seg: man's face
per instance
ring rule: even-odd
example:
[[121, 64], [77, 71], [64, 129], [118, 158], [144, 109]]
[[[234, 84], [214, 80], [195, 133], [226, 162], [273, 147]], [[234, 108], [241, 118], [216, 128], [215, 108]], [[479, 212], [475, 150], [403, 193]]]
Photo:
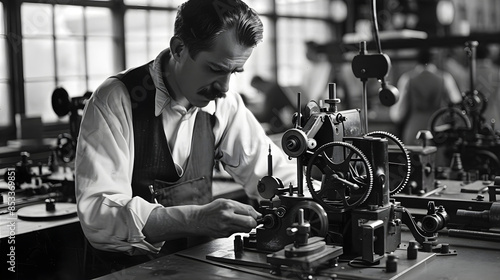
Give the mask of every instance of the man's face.
[[182, 51], [179, 62], [176, 67], [175, 76], [177, 84], [180, 90], [180, 94], [186, 98], [190, 104], [199, 107], [204, 107], [212, 100], [217, 98], [224, 97], [229, 88], [229, 83], [231, 74], [243, 71], [243, 67], [252, 52], [253, 48], [240, 45], [236, 40], [234, 32], [230, 30], [222, 33], [217, 37], [211, 50], [199, 52], [193, 61], [186, 48]]

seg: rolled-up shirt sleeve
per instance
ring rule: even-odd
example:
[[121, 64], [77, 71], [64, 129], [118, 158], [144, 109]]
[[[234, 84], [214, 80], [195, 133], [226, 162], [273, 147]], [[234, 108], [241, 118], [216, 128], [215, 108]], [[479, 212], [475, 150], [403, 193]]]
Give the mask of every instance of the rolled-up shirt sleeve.
[[109, 79], [96, 90], [85, 108], [83, 116], [78, 140], [75, 164], [75, 178], [78, 215], [85, 235], [94, 248], [103, 250], [124, 252], [131, 255], [142, 254], [149, 252], [158, 253], [163, 243], [151, 244], [146, 241], [142, 230], [152, 210], [162, 205], [151, 203], [138, 196], [132, 197], [131, 181], [133, 168], [134, 156], [133, 148], [134, 144], [130, 99], [123, 84], [113, 79]]

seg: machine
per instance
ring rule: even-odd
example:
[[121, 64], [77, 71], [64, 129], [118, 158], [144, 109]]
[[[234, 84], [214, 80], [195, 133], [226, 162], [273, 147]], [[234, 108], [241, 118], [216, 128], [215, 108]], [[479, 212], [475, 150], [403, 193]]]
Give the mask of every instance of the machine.
[[[319, 103], [312, 101], [294, 115], [294, 127], [283, 133], [282, 146], [286, 154], [297, 161], [297, 185], [284, 186], [280, 178], [273, 176], [270, 167], [267, 175], [261, 179], [258, 185], [259, 194], [265, 199], [259, 204], [262, 218], [254, 232], [243, 238], [243, 250], [265, 254], [274, 274], [281, 275], [281, 266], [311, 277], [325, 266], [330, 266], [340, 259], [354, 261], [367, 266], [377, 265], [394, 257], [389, 257], [401, 246], [401, 231], [404, 223], [420, 247], [428, 246], [428, 253], [440, 248], [437, 239], [437, 232], [446, 226], [449, 217], [444, 207], [428, 202], [427, 214], [417, 222], [408, 210], [391, 197], [403, 189], [408, 181], [411, 166], [407, 151], [399, 139], [389, 133], [381, 131], [363, 133], [360, 111], [356, 109], [352, 110], [338, 111], [336, 105], [341, 101], [336, 97], [335, 84], [329, 84], [329, 97]], [[389, 144], [400, 149], [402, 160], [389, 161]], [[241, 263], [253, 263], [240, 258]], [[408, 267], [417, 266], [418, 261]]]
[[[456, 179], [460, 180], [466, 176], [473, 180], [479, 180], [483, 179], [493, 180], [495, 176], [500, 175], [500, 131], [495, 126], [495, 121], [488, 122], [483, 115], [488, 105], [488, 99], [479, 91], [475, 89], [475, 81], [476, 49], [479, 43], [476, 41], [470, 41], [465, 44], [465, 52], [469, 62], [470, 82], [470, 90], [463, 93], [463, 99], [461, 103], [457, 104], [452, 104], [435, 112], [431, 118], [429, 125], [429, 129], [434, 136], [434, 142], [437, 147], [444, 150], [445, 157], [450, 163], [449, 168], [441, 169], [437, 176], [443, 178]], [[460, 172], [450, 173], [455, 166], [451, 166], [456, 163], [460, 161]]]

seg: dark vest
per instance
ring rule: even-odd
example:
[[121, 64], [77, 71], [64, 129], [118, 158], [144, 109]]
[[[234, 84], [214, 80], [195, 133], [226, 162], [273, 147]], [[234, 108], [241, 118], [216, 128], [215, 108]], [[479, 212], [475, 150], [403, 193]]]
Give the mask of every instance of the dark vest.
[[[127, 88], [131, 99], [132, 109], [132, 119], [134, 134], [134, 143], [135, 156], [132, 183], [133, 196], [139, 196], [148, 201], [156, 200], [165, 206], [196, 204], [206, 204], [212, 200], [212, 176], [214, 164], [214, 147], [215, 139], [213, 133], [214, 117], [203, 111], [199, 111], [196, 116], [191, 147], [191, 153], [186, 163], [184, 174], [178, 176], [165, 135], [161, 116], [155, 117], [155, 94], [156, 90], [149, 72], [149, 63], [116, 76]], [[153, 186], [154, 194], [151, 193], [149, 185]]]

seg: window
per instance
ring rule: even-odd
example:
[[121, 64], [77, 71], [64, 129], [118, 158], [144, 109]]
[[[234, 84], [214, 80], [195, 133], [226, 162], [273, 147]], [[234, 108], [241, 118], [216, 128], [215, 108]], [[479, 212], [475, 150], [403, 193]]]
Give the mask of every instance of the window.
[[62, 87], [66, 89], [71, 97], [81, 96], [87, 91], [92, 91], [108, 76], [116, 71], [113, 52], [114, 48], [111, 8], [25, 3], [24, 3], [21, 7], [21, 20], [22, 28], [25, 107], [26, 116], [41, 116], [44, 123], [56, 122], [58, 118], [52, 109], [51, 98], [53, 90], [57, 87]]
[[321, 44], [329, 42], [333, 40], [333, 32], [330, 21], [329, 8], [330, 0], [312, 0], [306, 1], [300, 0], [276, 0], [276, 13], [278, 14], [277, 27], [277, 47], [280, 51], [278, 53], [278, 69], [280, 69], [278, 76], [278, 81], [281, 85], [290, 86], [296, 86], [304, 83], [304, 76], [309, 72], [308, 67], [310, 65], [306, 57], [306, 41], [312, 41]]
[[169, 42], [174, 30], [174, 24], [176, 13], [172, 11], [139, 10], [135, 9], [127, 9], [125, 16], [125, 22], [126, 54], [127, 68], [139, 66], [153, 59], [163, 50], [168, 47]]
[[330, 0], [276, 0], [276, 11], [279, 16], [286, 15], [291, 16], [312, 17], [316, 17], [327, 18], [329, 15], [329, 10]]
[[[19, 0], [14, 2], [0, 0], [0, 33], [0, 127], [10, 127], [8, 139], [15, 138], [13, 117], [15, 108], [28, 117], [41, 116], [44, 124], [62, 124], [65, 129], [69, 117], [59, 118], [52, 110], [51, 95], [56, 87], [64, 87], [71, 97], [83, 96], [87, 91], [92, 91], [108, 77], [122, 70], [141, 65], [153, 59], [169, 45], [178, 6], [186, 0], [84, 0], [64, 1], [42, 0]], [[245, 65], [245, 72], [235, 74], [231, 80], [231, 88], [243, 94], [257, 92], [249, 83], [257, 74], [267, 80], [276, 80], [285, 86], [300, 84], [304, 70], [302, 65], [306, 60], [304, 53], [306, 40], [325, 42], [331, 39], [327, 12], [329, 0], [245, 0], [247, 4], [259, 13], [264, 25], [264, 38]], [[9, 55], [10, 50], [6, 33], [19, 37], [20, 53], [11, 59]], [[20, 26], [11, 27], [3, 26], [4, 22], [19, 22]], [[12, 74], [11, 69], [21, 69]], [[13, 93], [12, 88], [16, 89], [19, 95]], [[3, 19], [4, 15], [12, 19]], [[23, 102], [13, 106], [14, 102]]]
[[9, 85], [8, 73], [7, 64], [8, 66], [7, 55], [7, 49], [6, 51], [7, 43], [6, 34], [4, 24], [4, 12], [3, 5], [4, 4], [0, 3], [0, 127], [4, 127], [12, 124], [11, 101], [11, 97], [9, 94], [9, 90], [8, 83]]
[[176, 7], [186, 1], [184, 0], [124, 0], [125, 5], [133, 5], [150, 6], [171, 7]]

